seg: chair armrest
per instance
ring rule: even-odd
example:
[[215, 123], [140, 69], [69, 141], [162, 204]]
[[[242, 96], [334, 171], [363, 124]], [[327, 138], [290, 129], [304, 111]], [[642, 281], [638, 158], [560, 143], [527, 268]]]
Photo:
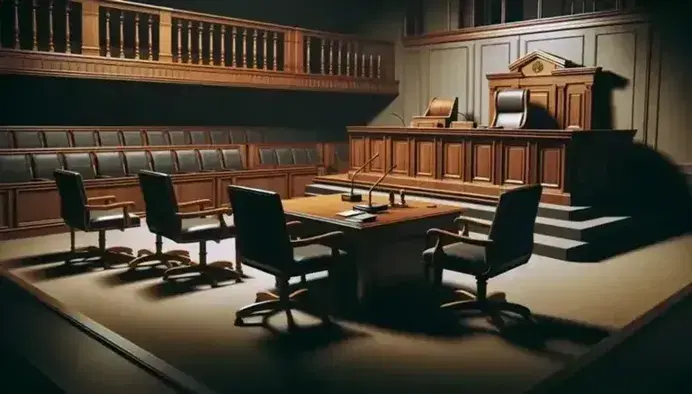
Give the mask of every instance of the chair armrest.
[[439, 245], [441, 246], [441, 240], [444, 238], [450, 239], [469, 244], [474, 245], [485, 247], [491, 246], [493, 244], [493, 240], [489, 239], [477, 239], [471, 238], [467, 236], [454, 233], [444, 230], [436, 228], [432, 228], [427, 231], [427, 236], [436, 236], [438, 240], [436, 247]]
[[[107, 204], [95, 205], [86, 205], [87, 210], [108, 210], [112, 209], [121, 208], [123, 212], [123, 228], [122, 226], [121, 231], [130, 226], [131, 219], [129, 213], [129, 208], [135, 206], [135, 202], [131, 201], [125, 201], [121, 202], [115, 202]], [[112, 196], [103, 196], [106, 197], [114, 197]]]
[[468, 225], [472, 224], [488, 228], [492, 225], [492, 222], [490, 221], [464, 216], [460, 216], [454, 219], [454, 224], [460, 227], [460, 230], [463, 236], [468, 236], [469, 230]]
[[195, 200], [177, 203], [179, 208], [183, 208], [197, 205], [199, 208], [199, 210], [203, 210], [206, 207], [212, 204], [211, 200], [209, 199], [197, 199], [199, 200]]
[[105, 196], [88, 197], [87, 199], [87, 203], [102, 202], [107, 204], [110, 202], [114, 202], [116, 199], [116, 197], [112, 195], [107, 195]]
[[135, 202], [131, 201], [124, 201], [120, 202], [116, 202], [104, 204], [89, 204], [85, 207], [90, 210], [107, 210], [119, 208], [126, 208], [130, 207], [135, 206]]
[[294, 247], [298, 247], [317, 244], [331, 244], [341, 239], [345, 234], [341, 231], [335, 231], [315, 236], [293, 240], [291, 240], [291, 245]]
[[182, 219], [195, 218], [199, 218], [211, 215], [215, 215], [219, 222], [220, 228], [227, 228], [228, 226], [223, 218], [224, 214], [232, 215], [232, 210], [228, 207], [219, 207], [215, 208], [190, 212], [179, 212], [176, 214], [178, 218]]

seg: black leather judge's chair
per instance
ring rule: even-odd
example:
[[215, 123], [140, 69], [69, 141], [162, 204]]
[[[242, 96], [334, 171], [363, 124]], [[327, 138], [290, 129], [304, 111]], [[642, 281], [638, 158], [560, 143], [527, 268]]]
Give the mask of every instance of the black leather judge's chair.
[[[131, 201], [116, 202], [114, 196], [87, 197], [82, 177], [79, 173], [60, 169], [56, 169], [53, 174], [57, 187], [60, 199], [61, 216], [70, 230], [70, 257], [67, 261], [68, 265], [76, 258], [100, 257], [105, 268], [109, 268], [113, 262], [119, 263], [128, 262], [134, 258], [131, 248], [123, 247], [106, 247], [106, 231], [117, 229], [123, 231], [128, 228], [140, 226], [140, 218], [129, 211], [136, 204]], [[75, 229], [87, 232], [98, 231], [98, 247], [76, 248], [75, 241]]]
[[[199, 260], [196, 264], [181, 254], [167, 255], [157, 254], [157, 259], [162, 257], [166, 260], [181, 262], [186, 265], [170, 268], [163, 274], [163, 279], [167, 280], [174, 276], [193, 273], [200, 274], [208, 280], [212, 286], [218, 286], [218, 279], [234, 279], [241, 282], [242, 274], [233, 269], [233, 263], [226, 261], [219, 261], [208, 264], [206, 242], [211, 241], [218, 242], [235, 236], [235, 228], [227, 217], [231, 212], [229, 208], [221, 208], [203, 209], [212, 202], [208, 200], [199, 200], [181, 204], [177, 200], [171, 176], [167, 174], [144, 170], [139, 173], [139, 183], [145, 202], [146, 220], [149, 230], [156, 235], [157, 253], [160, 249], [162, 237], [167, 238], [177, 243], [199, 243]], [[189, 212], [181, 212], [180, 208], [197, 205], [201, 210]], [[153, 259], [149, 256], [143, 256], [142, 260]], [[141, 263], [135, 260], [131, 267]]]
[[494, 97], [495, 103], [495, 114], [490, 128], [520, 129], [526, 126], [528, 116], [529, 96], [529, 90], [523, 89], [509, 89], [496, 92]]
[[[243, 324], [243, 319], [260, 312], [275, 313], [286, 312], [290, 328], [294, 326], [291, 309], [297, 306], [296, 297], [307, 290], [305, 287], [289, 294], [289, 279], [293, 277], [328, 270], [346, 256], [345, 252], [339, 249], [344, 233], [337, 231], [300, 239], [290, 240], [288, 228], [301, 223], [296, 221], [287, 223], [279, 194], [268, 191], [232, 185], [228, 189], [230, 203], [233, 208], [236, 228], [236, 249], [244, 264], [275, 276], [278, 294], [269, 291], [258, 293], [258, 300], [264, 300], [239, 309], [236, 313], [236, 325]], [[330, 322], [326, 308], [322, 316], [323, 322]]]
[[[474, 275], [477, 282], [477, 295], [461, 290], [456, 292], [472, 299], [450, 302], [440, 307], [458, 310], [478, 310], [494, 318], [498, 317], [498, 313], [504, 311], [516, 313], [528, 319], [532, 316], [529, 309], [520, 305], [507, 302], [503, 293], [487, 295], [487, 280], [527, 263], [532, 255], [535, 222], [542, 190], [541, 185], [531, 185], [513, 189], [505, 192], [500, 197], [494, 220], [490, 222], [464, 217], [458, 218], [454, 221], [463, 226], [459, 234], [435, 228], [428, 230], [428, 236], [437, 238], [435, 246], [424, 251], [423, 259], [428, 277], [436, 286], [441, 286], [443, 269]], [[469, 237], [468, 224], [491, 226], [487, 239]]]

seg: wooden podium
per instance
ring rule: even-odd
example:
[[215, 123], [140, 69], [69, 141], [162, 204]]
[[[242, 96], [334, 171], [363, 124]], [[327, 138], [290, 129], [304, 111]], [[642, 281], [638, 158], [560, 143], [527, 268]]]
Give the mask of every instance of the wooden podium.
[[450, 99], [445, 99], [434, 97], [430, 101], [424, 116], [414, 116], [409, 127], [440, 128], [449, 127], [451, 122], [457, 121], [458, 109], [458, 98]]

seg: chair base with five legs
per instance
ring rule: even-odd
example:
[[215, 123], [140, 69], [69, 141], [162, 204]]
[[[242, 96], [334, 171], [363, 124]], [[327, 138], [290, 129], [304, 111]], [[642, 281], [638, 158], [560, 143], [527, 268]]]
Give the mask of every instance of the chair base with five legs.
[[235, 263], [228, 261], [215, 261], [211, 263], [207, 263], [207, 253], [206, 242], [200, 242], [199, 245], [200, 250], [199, 261], [196, 263], [188, 259], [187, 265], [173, 267], [166, 270], [163, 275], [163, 280], [174, 280], [183, 277], [187, 277], [191, 274], [197, 274], [205, 279], [213, 287], [217, 287], [219, 283], [219, 279], [234, 280], [238, 283], [243, 281], [243, 274], [235, 270]]
[[113, 265], [128, 264], [134, 257], [132, 248], [125, 247], [121, 246], [107, 247], [105, 230], [98, 231], [98, 246], [89, 246], [78, 248], [76, 246], [76, 233], [74, 229], [70, 227], [70, 247], [69, 256], [65, 263], [72, 264], [77, 260], [86, 260], [97, 257], [105, 269], [110, 269]]
[[156, 235], [155, 248], [155, 252], [148, 249], [141, 249], [137, 251], [137, 257], [129, 263], [129, 268], [134, 269], [147, 263], [157, 263], [153, 265], [165, 265], [168, 269], [182, 265], [187, 265], [191, 264], [190, 254], [189, 251], [183, 250], [175, 250], [163, 251], [163, 237], [159, 235]]

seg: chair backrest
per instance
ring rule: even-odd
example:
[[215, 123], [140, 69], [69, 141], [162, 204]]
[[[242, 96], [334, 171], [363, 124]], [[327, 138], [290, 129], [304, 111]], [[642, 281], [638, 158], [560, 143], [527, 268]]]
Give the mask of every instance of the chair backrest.
[[489, 238], [496, 242], [492, 252], [493, 258], [488, 255], [488, 259], [505, 261], [531, 255], [533, 247], [535, 223], [542, 190], [541, 185], [530, 185], [512, 189], [501, 194], [492, 225], [489, 234]]
[[32, 180], [33, 176], [31, 166], [31, 160], [28, 154], [6, 154], [0, 155], [0, 183], [29, 182]]
[[496, 92], [494, 97], [495, 103], [495, 115], [491, 126], [513, 129], [523, 128], [526, 124], [528, 113], [529, 90], [523, 89], [509, 89]]
[[236, 247], [244, 262], [249, 265], [260, 269], [281, 271], [293, 262], [293, 250], [290, 241], [280, 196], [276, 193], [269, 191], [233, 185], [229, 185], [228, 190], [230, 204], [233, 209], [234, 223], [236, 230]]
[[178, 204], [171, 176], [167, 174], [146, 170], [141, 170], [138, 175], [140, 188], [144, 199], [147, 226], [152, 233], [158, 234], [164, 236], [177, 235], [181, 232], [182, 220], [177, 216], [178, 210]]
[[69, 227], [85, 230], [90, 219], [89, 212], [87, 208], [87, 199], [83, 181], [82, 175], [77, 172], [60, 169], [55, 169], [53, 174], [59, 194], [61, 217]]

